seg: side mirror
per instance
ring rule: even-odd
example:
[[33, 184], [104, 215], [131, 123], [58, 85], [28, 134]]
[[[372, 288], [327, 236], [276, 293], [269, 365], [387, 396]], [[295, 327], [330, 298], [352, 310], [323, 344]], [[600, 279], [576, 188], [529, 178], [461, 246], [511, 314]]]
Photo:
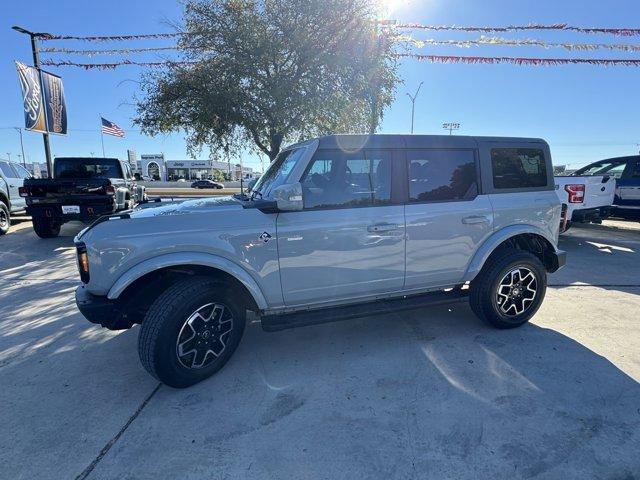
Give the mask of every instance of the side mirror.
[[253, 179], [247, 183], [247, 189], [249, 192], [253, 190], [254, 187], [258, 180], [259, 179]]
[[295, 183], [282, 185], [276, 188], [272, 191], [271, 195], [276, 202], [279, 211], [302, 211], [304, 206], [303, 201], [303, 195], [301, 183], [297, 182]]

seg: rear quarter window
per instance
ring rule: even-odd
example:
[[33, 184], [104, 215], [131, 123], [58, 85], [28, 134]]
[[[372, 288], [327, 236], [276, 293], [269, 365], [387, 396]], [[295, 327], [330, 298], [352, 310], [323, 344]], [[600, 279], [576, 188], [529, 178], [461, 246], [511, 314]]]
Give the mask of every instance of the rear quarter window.
[[504, 189], [527, 188], [546, 187], [548, 184], [547, 170], [544, 151], [540, 149], [514, 148], [497, 148], [491, 150], [491, 157], [493, 180], [493, 186], [497, 189]]

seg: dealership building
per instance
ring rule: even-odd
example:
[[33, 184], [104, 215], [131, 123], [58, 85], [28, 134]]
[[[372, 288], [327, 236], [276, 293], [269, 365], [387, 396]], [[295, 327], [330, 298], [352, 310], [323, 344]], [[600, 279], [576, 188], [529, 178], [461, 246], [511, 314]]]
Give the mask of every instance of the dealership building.
[[164, 154], [142, 154], [134, 170], [144, 177], [150, 177], [160, 181], [176, 181], [181, 179], [190, 180], [206, 179], [213, 177], [215, 169], [220, 171], [233, 181], [241, 179], [253, 179], [256, 174], [251, 167], [242, 167], [238, 164], [234, 164], [212, 160], [166, 160]]

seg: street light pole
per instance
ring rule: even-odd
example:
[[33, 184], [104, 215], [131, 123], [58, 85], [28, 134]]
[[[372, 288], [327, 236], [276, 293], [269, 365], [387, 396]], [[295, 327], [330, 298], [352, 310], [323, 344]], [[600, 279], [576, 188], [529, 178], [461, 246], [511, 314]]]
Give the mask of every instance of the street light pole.
[[17, 132], [19, 133], [20, 139], [21, 149], [22, 153], [22, 157], [23, 167], [26, 168], [26, 158], [24, 153], [24, 149], [22, 132], [22, 128], [18, 127], [14, 127]]
[[[38, 72], [41, 85], [42, 85], [42, 75], [40, 66], [40, 62], [38, 46], [38, 38], [53, 38], [53, 36], [47, 33], [32, 32], [18, 26], [13, 26], [12, 29], [16, 31], [30, 36], [34, 66]], [[48, 132], [43, 132], [43, 138], [47, 168], [48, 177], [52, 179], [52, 164], [49, 137]], [[46, 104], [44, 107], [45, 119], [46, 121]], [[44, 130], [48, 130], [46, 126]]]
[[459, 130], [460, 128], [460, 123], [445, 123], [442, 125], [443, 129], [444, 129], [449, 131], [449, 135], [452, 135], [452, 132], [455, 130]]
[[412, 103], [411, 118], [411, 134], [415, 133], [414, 132], [414, 118], [415, 106], [415, 102], [418, 96], [420, 90], [424, 82], [421, 82], [414, 95], [412, 96], [411, 94], [407, 93], [406, 94], [410, 99]]

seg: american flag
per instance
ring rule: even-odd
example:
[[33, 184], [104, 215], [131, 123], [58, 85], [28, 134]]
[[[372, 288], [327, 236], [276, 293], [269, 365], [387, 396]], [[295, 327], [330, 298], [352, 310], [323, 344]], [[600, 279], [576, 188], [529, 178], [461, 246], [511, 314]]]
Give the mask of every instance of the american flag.
[[124, 138], [125, 134], [124, 130], [116, 124], [105, 119], [101, 117], [102, 125], [102, 133], [105, 134], [119, 137]]

